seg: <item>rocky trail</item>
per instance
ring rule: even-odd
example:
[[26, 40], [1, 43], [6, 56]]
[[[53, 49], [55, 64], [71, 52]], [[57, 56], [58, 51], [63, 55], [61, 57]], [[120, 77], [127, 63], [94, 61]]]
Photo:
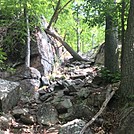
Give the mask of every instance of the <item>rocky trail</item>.
[[[98, 67], [92, 66], [90, 62], [82, 61], [74, 61], [68, 60], [62, 64], [62, 65], [55, 69], [51, 76], [43, 77], [41, 78], [42, 86], [41, 85], [37, 91], [35, 87], [35, 92], [33, 96], [26, 92], [22, 92], [18, 87], [17, 83], [12, 83], [6, 84], [9, 81], [3, 80], [3, 85], [6, 89], [7, 84], [8, 85], [12, 87], [17, 89], [6, 93], [7, 97], [3, 97], [1, 110], [5, 112], [1, 112], [0, 121], [1, 134], [28, 134], [26, 133], [35, 134], [79, 134], [82, 129], [86, 124], [89, 121], [97, 114], [101, 107], [107, 97], [115, 87], [118, 88], [118, 84], [106, 84], [104, 80], [100, 76]], [[91, 124], [85, 131], [86, 134], [108, 134], [112, 133], [117, 124], [116, 115], [117, 117], [118, 113], [112, 111], [108, 106], [104, 106], [103, 110], [97, 118]], [[34, 77], [32, 82], [38, 83], [40, 75], [35, 71], [38, 71], [33, 68], [30, 69], [34, 72], [32, 77]], [[23, 85], [31, 76], [27, 74], [27, 79], [22, 79], [18, 81]], [[12, 80], [21, 78], [14, 77], [16, 78], [11, 77]], [[14, 106], [17, 101], [17, 106]]]

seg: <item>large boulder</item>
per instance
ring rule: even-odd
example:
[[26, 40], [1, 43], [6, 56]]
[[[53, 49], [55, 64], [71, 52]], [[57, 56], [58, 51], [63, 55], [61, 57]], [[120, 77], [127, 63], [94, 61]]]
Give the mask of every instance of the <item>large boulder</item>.
[[21, 98], [24, 94], [25, 98], [26, 96], [33, 97], [36, 90], [38, 90], [41, 85], [41, 75], [39, 71], [35, 68], [31, 67], [26, 67], [28, 68], [24, 67], [26, 68], [21, 69], [23, 70], [19, 69], [19, 73], [17, 70], [16, 74], [13, 75], [5, 79], [11, 80], [15, 82], [19, 82], [20, 83], [21, 91]]
[[44, 104], [40, 104], [42, 105], [38, 108], [37, 115], [37, 120], [39, 124], [41, 124], [49, 126], [53, 125], [59, 122], [58, 118], [58, 114], [56, 109], [55, 108], [55, 107], [50, 104], [42, 103]]
[[18, 102], [20, 97], [20, 84], [17, 82], [13, 82], [1, 79], [0, 80], [0, 110], [4, 112], [7, 112], [13, 108]]
[[[53, 51], [52, 44], [50, 44], [49, 39], [45, 32], [43, 31], [39, 31], [41, 32], [38, 32], [37, 44], [38, 56], [33, 58], [32, 62], [32, 66], [36, 68], [40, 71], [42, 75], [47, 75], [47, 74], [52, 72], [53, 68], [54, 60], [54, 55]], [[38, 62], [39, 63], [35, 65], [39, 65], [37, 67], [35, 66], [34, 61]]]
[[105, 47], [105, 43], [104, 43], [101, 45], [100, 46], [95, 57], [95, 64], [100, 65], [104, 65], [104, 55]]

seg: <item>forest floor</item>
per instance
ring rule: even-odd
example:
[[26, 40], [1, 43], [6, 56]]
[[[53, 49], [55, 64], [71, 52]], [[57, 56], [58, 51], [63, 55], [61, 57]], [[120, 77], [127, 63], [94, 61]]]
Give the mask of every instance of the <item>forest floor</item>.
[[[94, 109], [94, 114], [91, 118], [86, 120], [86, 122], [90, 121], [100, 111], [99, 115], [98, 115], [97, 119], [93, 120], [95, 121], [89, 125], [88, 126], [91, 130], [93, 134], [114, 134], [114, 132], [119, 123], [118, 120], [118, 116], [119, 114], [117, 109], [116, 108], [116, 101], [117, 101], [115, 96], [111, 96], [111, 97], [107, 103], [105, 103], [107, 97], [113, 90], [108, 91], [112, 84], [106, 82], [100, 75], [100, 68], [96, 66], [90, 65], [90, 63], [86, 62], [77, 62], [68, 60], [55, 70], [56, 71], [52, 74], [53, 78], [53, 82], [59, 82], [59, 78], [63, 78], [64, 76], [64, 80], [76, 80], [76, 78], [81, 80], [84, 81], [86, 80], [83, 87], [81, 88], [86, 87], [93, 88], [92, 95], [98, 95], [97, 97], [93, 97], [94, 100], [89, 100], [94, 102], [93, 103], [92, 105]], [[27, 124], [29, 125], [25, 124], [18, 119], [13, 118], [9, 125], [7, 130], [7, 125], [4, 129], [4, 124], [2, 130], [6, 129], [4, 130], [5, 134], [29, 134], [27, 133], [34, 134], [58, 134], [59, 130], [59, 129], [63, 124], [63, 119], [56, 125], [47, 127], [37, 123], [36, 121], [33, 125]], [[37, 103], [32, 101], [31, 100], [30, 105], [36, 105], [33, 103]], [[64, 121], [64, 124], [68, 122], [69, 121]], [[116, 88], [118, 88], [118, 84], [117, 83]], [[89, 98], [83, 99], [84, 101]], [[101, 96], [102, 94], [103, 98]], [[21, 103], [17, 104], [20, 105], [20, 104]], [[52, 81], [52, 76], [51, 79]]]

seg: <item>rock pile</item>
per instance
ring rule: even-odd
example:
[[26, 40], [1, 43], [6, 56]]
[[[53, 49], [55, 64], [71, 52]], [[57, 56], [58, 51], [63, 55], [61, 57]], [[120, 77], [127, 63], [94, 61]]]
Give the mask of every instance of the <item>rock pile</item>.
[[[36, 73], [36, 75], [32, 75], [26, 72], [26, 79], [21, 81], [21, 85], [23, 85], [23, 82], [31, 78], [36, 81], [43, 81], [42, 85], [38, 86], [39, 89], [35, 92], [34, 96], [29, 98], [28, 94], [22, 95], [20, 100], [17, 106], [12, 109], [7, 115], [12, 117], [12, 122], [10, 121], [3, 115], [6, 119], [8, 125], [4, 128], [9, 129], [8, 126], [12, 126], [12, 131], [17, 128], [19, 132], [21, 131], [25, 132], [26, 131], [30, 131], [31, 133], [35, 133], [35, 131], [45, 131], [49, 134], [53, 127], [55, 132], [62, 134], [68, 133], [69, 131], [78, 134], [86, 122], [91, 119], [100, 107], [105, 98], [106, 90], [105, 92], [104, 87], [100, 87], [102, 80], [99, 80], [99, 85], [95, 84], [93, 80], [96, 75], [97, 68], [93, 67], [92, 68], [88, 62], [82, 62], [75, 61], [71, 62], [67, 62], [54, 72], [49, 78], [45, 77], [41, 77], [40, 73]], [[74, 121], [70, 127], [70, 123], [62, 126], [62, 125], [70, 121]], [[35, 68], [31, 68], [31, 71], [36, 72]], [[88, 134], [90, 134], [92, 130], [88, 130]], [[29, 89], [26, 87], [23, 89]], [[2, 118], [1, 121], [2, 123]]]

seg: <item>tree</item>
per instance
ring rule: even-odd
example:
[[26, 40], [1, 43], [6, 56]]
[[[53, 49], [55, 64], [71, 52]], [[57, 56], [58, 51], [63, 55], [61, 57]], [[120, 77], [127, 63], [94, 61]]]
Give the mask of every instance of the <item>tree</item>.
[[24, 22], [27, 28], [26, 27], [27, 31], [27, 40], [24, 42], [27, 42], [26, 51], [26, 55], [25, 64], [26, 68], [29, 67], [30, 67], [30, 43], [31, 39], [30, 34], [29, 21], [29, 17], [28, 13], [27, 2], [23, 4], [24, 8], [24, 16], [25, 20], [24, 18], [25, 21]]
[[121, 80], [120, 91], [124, 99], [125, 98], [129, 98], [131, 95], [131, 98], [134, 94], [134, 81], [133, 83], [134, 77], [134, 14], [133, 16], [134, 12], [134, 0], [131, 0], [130, 3], [130, 8], [128, 18], [127, 24], [127, 28], [125, 38], [122, 54], [123, 54], [123, 56], [121, 60], [122, 61], [121, 64]]
[[118, 53], [117, 51], [118, 39], [117, 35], [118, 31], [116, 24], [117, 25], [115, 17], [117, 18], [116, 11], [116, 5], [113, 0], [105, 0], [99, 1], [89, 0], [85, 0], [86, 2], [86, 20], [89, 24], [89, 26], [100, 25], [106, 25], [105, 32], [105, 66], [109, 71], [113, 73], [117, 71], [118, 71], [119, 67], [118, 66]]
[[112, 73], [116, 73], [119, 69], [119, 65], [118, 58], [119, 60], [118, 45], [118, 29], [116, 25], [117, 25], [116, 20], [113, 16], [112, 12], [114, 12], [115, 8], [115, 4], [113, 4], [115, 3], [111, 4], [110, 9], [111, 9], [109, 13], [109, 10], [107, 14], [106, 12], [106, 21], [105, 36], [105, 65], [106, 69], [107, 69]]

